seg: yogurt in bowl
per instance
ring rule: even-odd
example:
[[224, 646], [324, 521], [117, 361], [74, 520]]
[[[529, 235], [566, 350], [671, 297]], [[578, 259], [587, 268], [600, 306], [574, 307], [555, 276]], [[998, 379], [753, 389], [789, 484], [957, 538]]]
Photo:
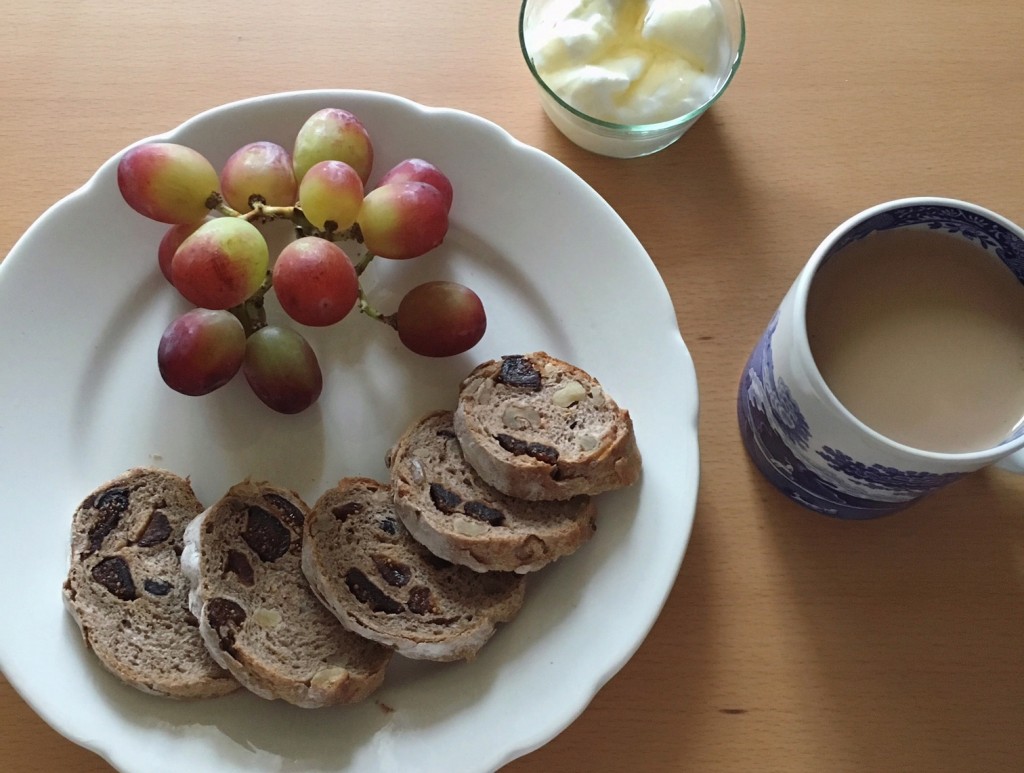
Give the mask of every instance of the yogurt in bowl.
[[552, 122], [575, 143], [591, 151], [610, 156], [633, 157], [653, 153], [676, 141], [723, 92], [738, 68], [745, 37], [743, 13], [738, 0], [524, 0], [520, 16], [520, 41], [525, 59], [540, 88], [542, 105]]

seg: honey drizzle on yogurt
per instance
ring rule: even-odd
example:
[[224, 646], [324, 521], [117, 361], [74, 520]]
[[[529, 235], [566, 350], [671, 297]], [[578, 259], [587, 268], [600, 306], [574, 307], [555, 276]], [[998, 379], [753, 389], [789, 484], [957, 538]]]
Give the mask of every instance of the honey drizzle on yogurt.
[[714, 0], [553, 0], [526, 31], [527, 47], [539, 76], [568, 104], [589, 116], [613, 123], [638, 125], [671, 120], [703, 104], [713, 94], [727, 62], [728, 42], [722, 11]]

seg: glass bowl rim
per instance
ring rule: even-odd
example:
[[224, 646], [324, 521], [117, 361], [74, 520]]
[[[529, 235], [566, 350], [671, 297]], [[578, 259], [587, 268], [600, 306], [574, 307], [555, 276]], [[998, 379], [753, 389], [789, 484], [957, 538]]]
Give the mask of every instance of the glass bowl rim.
[[524, 28], [526, 6], [532, 0], [522, 0], [519, 15], [519, 40], [522, 55], [537, 84], [561, 107], [574, 116], [589, 124], [619, 133], [637, 135], [663, 131], [681, 127], [700, 116], [714, 104], [724, 93], [735, 76], [741, 62], [745, 48], [746, 36], [745, 14], [740, 0], [733, 0], [739, 13], [739, 33], [736, 53], [729, 67], [727, 76], [710, 98], [700, 105], [680, 116], [665, 121], [646, 124], [622, 124], [603, 120], [592, 116], [577, 109], [565, 101], [552, 89], [538, 73], [526, 46]]

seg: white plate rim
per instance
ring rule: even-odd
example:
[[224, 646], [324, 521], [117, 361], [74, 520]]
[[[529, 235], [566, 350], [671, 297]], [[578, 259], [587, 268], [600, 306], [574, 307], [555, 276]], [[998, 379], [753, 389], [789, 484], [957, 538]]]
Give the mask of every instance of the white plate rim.
[[[647, 262], [637, 267], [643, 274], [637, 279], [661, 285], [653, 291], [660, 296], [658, 308], [649, 311], [658, 318], [659, 334], [671, 343], [662, 345], [673, 360], [666, 367], [672, 377], [663, 388], [677, 390], [685, 409], [671, 419], [679, 422], [680, 458], [669, 461], [645, 458], [646, 465], [674, 464], [686, 484], [680, 492], [678, 519], [664, 538], [671, 544], [671, 559], [659, 567], [659, 584], [647, 601], [645, 618], [626, 641], [618, 641], [613, 652], [608, 652], [591, 674], [591, 680], [563, 705], [556, 721], [545, 726], [523, 730], [517, 737], [493, 750], [489, 758], [479, 758], [486, 769], [494, 769], [543, 745], [575, 720], [601, 688], [634, 655], [655, 622], [669, 594], [686, 549], [694, 517], [699, 476], [697, 437], [698, 407], [696, 373], [679, 331], [668, 293], [649, 257], [621, 219], [606, 204], [609, 227], [619, 236], [635, 240], [635, 252], [630, 258], [642, 257]], [[489, 141], [509, 152], [546, 167], [582, 195], [600, 198], [580, 177], [556, 160], [541, 151], [524, 144], [490, 121], [459, 110], [423, 106], [404, 98], [379, 92], [348, 90], [311, 90], [279, 93], [242, 100], [206, 110], [168, 132], [139, 140], [136, 144], [185, 136], [212, 118], [234, 111], [298, 99], [327, 105], [379, 100], [391, 102], [428, 120], [450, 121], [484, 127]], [[31, 675], [10, 667], [13, 650], [6, 641], [0, 643], [0, 665], [13, 686], [41, 717], [62, 734], [102, 755], [114, 766], [128, 771], [133, 761], [107, 739], [92, 738], [70, 726], [49, 697], [41, 694]], [[27, 259], [38, 233], [70, 206], [95, 195], [98, 181], [109, 175], [120, 153], [105, 162], [85, 184], [49, 208], [21, 237], [0, 266], [0, 297], [13, 280], [5, 281]]]

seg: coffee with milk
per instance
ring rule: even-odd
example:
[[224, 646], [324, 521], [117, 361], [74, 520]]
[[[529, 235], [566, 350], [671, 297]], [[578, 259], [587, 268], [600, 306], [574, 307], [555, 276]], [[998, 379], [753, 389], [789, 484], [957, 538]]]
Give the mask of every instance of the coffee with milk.
[[1009, 436], [1024, 416], [1024, 286], [998, 258], [960, 237], [919, 227], [877, 231], [837, 251], [817, 270], [808, 295], [806, 322], [812, 356], [827, 385], [842, 405], [867, 426], [890, 439], [921, 450], [959, 454], [993, 447]]

